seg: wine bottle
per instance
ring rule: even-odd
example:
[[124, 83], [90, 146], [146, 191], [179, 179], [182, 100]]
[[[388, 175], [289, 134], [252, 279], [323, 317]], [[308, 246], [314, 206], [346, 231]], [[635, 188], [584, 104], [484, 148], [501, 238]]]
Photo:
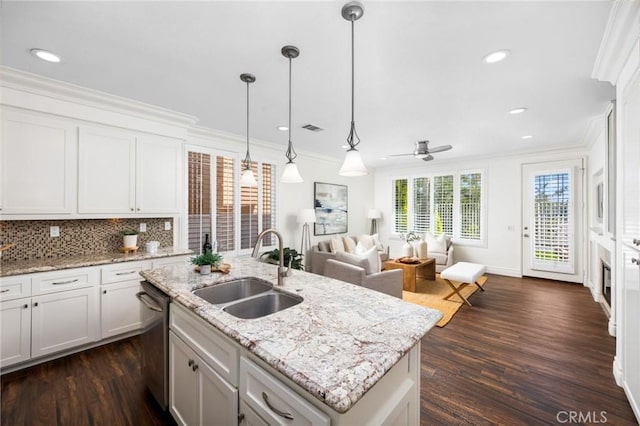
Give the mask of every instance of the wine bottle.
[[209, 235], [207, 232], [205, 235], [205, 239], [204, 243], [202, 247], [202, 252], [205, 253], [212, 250], [212, 246], [209, 239]]

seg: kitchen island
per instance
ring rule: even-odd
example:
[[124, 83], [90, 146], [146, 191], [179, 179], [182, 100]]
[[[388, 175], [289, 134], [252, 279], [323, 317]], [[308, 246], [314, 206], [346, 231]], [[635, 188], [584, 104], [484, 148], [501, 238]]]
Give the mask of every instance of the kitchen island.
[[[337, 414], [348, 412], [388, 374], [403, 359], [417, 374], [417, 383], [412, 383], [412, 410], [419, 411], [419, 341], [441, 318], [441, 312], [414, 305], [378, 292], [303, 271], [292, 271], [292, 275], [286, 278], [282, 287], [276, 287], [278, 267], [248, 258], [236, 258], [226, 261], [232, 265], [230, 274], [213, 273], [207, 276], [200, 275], [189, 266], [176, 266], [144, 271], [140, 274], [148, 281], [171, 297], [172, 301], [212, 326], [236, 344], [253, 359], [275, 372], [277, 377], [296, 384], [296, 391], [317, 406], [330, 409]], [[271, 315], [250, 320], [238, 318], [194, 295], [192, 290], [250, 275], [272, 282], [277, 290], [298, 295], [304, 298], [303, 302]], [[410, 351], [415, 360], [411, 362]]]

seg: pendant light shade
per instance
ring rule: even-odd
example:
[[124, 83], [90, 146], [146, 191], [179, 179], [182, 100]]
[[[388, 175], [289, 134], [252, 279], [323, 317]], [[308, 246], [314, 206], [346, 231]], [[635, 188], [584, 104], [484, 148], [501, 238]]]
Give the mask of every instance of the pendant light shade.
[[281, 183], [301, 183], [303, 180], [293, 160], [297, 157], [291, 138], [291, 128], [292, 130], [291, 119], [292, 110], [291, 103], [291, 94], [292, 80], [291, 75], [292, 63], [292, 59], [299, 56], [299, 50], [296, 46], [286, 45], [281, 50], [282, 55], [289, 59], [289, 114], [288, 133], [289, 131], [288, 147], [285, 155], [288, 161], [285, 165], [281, 179]]
[[347, 141], [349, 148], [346, 153], [345, 159], [339, 173], [340, 175], [350, 177], [367, 175], [368, 171], [364, 165], [360, 152], [356, 148], [360, 141], [355, 128], [354, 109], [354, 97], [355, 99], [354, 84], [355, 65], [354, 56], [354, 27], [355, 21], [362, 17], [364, 10], [363, 5], [355, 0], [344, 5], [342, 9], [342, 14], [343, 18], [351, 22], [351, 43], [352, 53], [351, 57], [352, 61], [351, 88], [351, 126]]
[[246, 139], [246, 155], [242, 162], [242, 168], [240, 181], [240, 185], [246, 187], [257, 187], [257, 181], [251, 169], [251, 161], [249, 146], [249, 84], [255, 82], [256, 79], [254, 75], [246, 73], [240, 74], [240, 79], [247, 84], [247, 117], [246, 124], [247, 122]]

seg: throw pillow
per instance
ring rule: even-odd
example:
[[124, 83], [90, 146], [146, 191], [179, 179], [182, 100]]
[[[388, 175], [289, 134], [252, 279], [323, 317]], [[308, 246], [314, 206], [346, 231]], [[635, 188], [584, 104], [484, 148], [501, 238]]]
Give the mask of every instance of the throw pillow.
[[445, 254], [447, 253], [447, 244], [446, 237], [443, 233], [436, 237], [431, 233], [427, 232], [425, 235], [425, 240], [428, 246], [428, 252], [442, 253]]
[[363, 268], [365, 272], [370, 269], [370, 265], [368, 259], [361, 256], [344, 252], [340, 252], [336, 254], [336, 260], [345, 263], [349, 264]]
[[365, 268], [366, 274], [368, 275], [381, 272], [381, 267], [380, 257], [376, 247], [372, 247], [367, 250], [364, 246], [360, 241], [356, 247], [356, 255], [360, 256], [368, 260], [369, 268]]
[[385, 251], [384, 247], [380, 241], [379, 238], [378, 234], [376, 233], [377, 234], [373, 234], [372, 237], [374, 244], [376, 247], [378, 251]]
[[343, 237], [343, 242], [345, 251], [348, 253], [353, 253], [355, 252], [356, 244], [353, 238], [349, 237]]
[[336, 253], [340, 252], [344, 252], [345, 250], [343, 242], [344, 241], [340, 238], [336, 238], [331, 240], [331, 252]]
[[364, 234], [358, 238], [359, 243], [363, 243], [364, 248], [369, 249], [374, 246], [374, 242], [372, 236]]
[[330, 241], [320, 241], [318, 244], [319, 251], [326, 252], [331, 252], [331, 248]]

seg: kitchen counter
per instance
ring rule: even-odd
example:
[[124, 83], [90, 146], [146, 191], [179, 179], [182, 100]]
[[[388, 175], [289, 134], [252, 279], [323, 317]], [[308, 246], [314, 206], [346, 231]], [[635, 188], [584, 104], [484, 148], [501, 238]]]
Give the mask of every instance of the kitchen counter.
[[155, 286], [171, 296], [173, 301], [182, 304], [340, 414], [346, 412], [372, 387], [435, 325], [442, 315], [439, 311], [408, 303], [381, 293], [318, 275], [295, 270], [280, 289], [304, 297], [302, 303], [268, 316], [249, 320], [237, 318], [192, 294], [192, 290], [239, 277], [257, 276], [276, 284], [277, 266], [256, 261], [252, 258], [237, 258], [224, 261], [232, 265], [230, 274], [213, 273], [207, 276], [195, 273], [192, 266], [174, 266], [144, 271], [140, 274]]
[[147, 260], [167, 257], [194, 254], [191, 250], [168, 248], [163, 248], [153, 255], [140, 250], [136, 253], [129, 253], [125, 254], [116, 252], [106, 254], [69, 257], [54, 259], [40, 259], [21, 261], [8, 261], [0, 260], [0, 277], [17, 275], [40, 272], [45, 272], [65, 269], [85, 267], [125, 262]]

